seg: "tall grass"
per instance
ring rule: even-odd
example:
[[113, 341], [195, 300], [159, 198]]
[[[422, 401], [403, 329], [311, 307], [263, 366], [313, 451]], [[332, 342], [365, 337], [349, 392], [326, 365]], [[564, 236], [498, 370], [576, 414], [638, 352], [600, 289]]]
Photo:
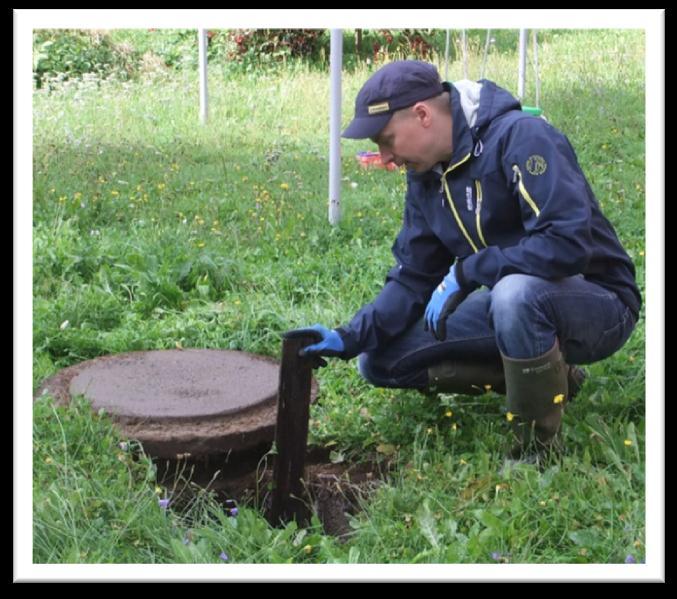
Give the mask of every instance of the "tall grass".
[[[360, 170], [352, 156], [368, 146], [358, 141], [343, 141], [343, 220], [334, 229], [327, 224], [328, 76], [314, 68], [291, 64], [285, 70], [236, 74], [217, 68], [210, 69], [210, 122], [206, 128], [198, 125], [197, 74], [188, 72], [163, 73], [132, 84], [89, 79], [34, 93], [34, 386], [60, 368], [103, 354], [132, 350], [189, 347], [236, 349], [277, 356], [281, 331], [319, 321], [331, 327], [346, 321], [377, 293], [391, 264], [390, 245], [399, 228], [405, 183], [402, 173]], [[507, 430], [501, 396], [424, 398], [413, 392], [373, 389], [360, 379], [353, 364], [336, 361], [318, 373], [322, 399], [311, 411], [310, 440], [351, 457], [373, 452], [388, 453], [398, 464], [394, 475], [353, 520], [354, 534], [345, 544], [323, 534], [317, 519], [309, 529], [271, 529], [260, 514], [246, 507], [231, 519], [207, 492], [184, 509], [160, 507], [158, 500], [172, 491], [157, 487], [149, 460], [133, 461], [107, 418], [77, 402], [69, 409], [55, 408], [47, 397], [36, 401], [34, 415], [34, 561], [39, 562], [224, 562], [302, 562], [454, 562], [605, 563], [644, 559], [644, 319], [628, 342], [615, 356], [591, 366], [589, 380], [565, 415], [564, 436], [568, 451], [542, 474], [529, 466], [498, 474]], [[639, 284], [644, 290], [644, 41], [642, 31], [548, 31], [539, 53], [542, 80], [541, 103], [549, 120], [569, 136], [599, 200], [637, 266]], [[513, 52], [494, 52], [486, 76], [515, 91], [517, 63]], [[374, 67], [361, 62], [343, 79], [344, 122], [351, 117], [354, 95]], [[470, 77], [479, 76], [480, 52], [472, 55]], [[448, 67], [451, 81], [463, 76], [458, 60]]]

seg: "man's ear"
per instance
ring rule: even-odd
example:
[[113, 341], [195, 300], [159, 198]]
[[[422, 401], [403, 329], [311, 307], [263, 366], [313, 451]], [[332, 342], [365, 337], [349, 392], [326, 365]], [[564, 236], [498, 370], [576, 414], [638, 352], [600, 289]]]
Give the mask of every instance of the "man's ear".
[[418, 102], [411, 107], [412, 113], [419, 121], [424, 127], [430, 126], [432, 119], [432, 110], [430, 106], [424, 102]]

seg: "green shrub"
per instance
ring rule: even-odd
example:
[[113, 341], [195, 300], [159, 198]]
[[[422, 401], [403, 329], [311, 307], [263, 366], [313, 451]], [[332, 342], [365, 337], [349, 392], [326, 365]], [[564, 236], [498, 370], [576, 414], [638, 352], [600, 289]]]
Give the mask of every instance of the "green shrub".
[[305, 58], [313, 60], [319, 58], [321, 48], [328, 52], [329, 40], [328, 30], [319, 29], [240, 29], [226, 32], [225, 38], [231, 43], [230, 58], [235, 60], [273, 62], [284, 61], [290, 58]]
[[33, 41], [33, 67], [35, 83], [38, 88], [42, 87], [47, 78], [60, 76], [66, 79], [82, 76], [87, 73], [93, 73], [102, 76], [113, 74], [123, 79], [127, 79], [134, 73], [140, 57], [129, 44], [114, 44], [107, 33], [94, 30], [64, 30], [46, 29], [35, 31]]

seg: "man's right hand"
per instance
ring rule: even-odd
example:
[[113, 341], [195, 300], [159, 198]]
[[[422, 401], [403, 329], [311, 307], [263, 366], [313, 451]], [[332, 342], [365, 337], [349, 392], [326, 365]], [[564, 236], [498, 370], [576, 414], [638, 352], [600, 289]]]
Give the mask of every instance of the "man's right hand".
[[[340, 356], [345, 349], [343, 341], [336, 330], [331, 330], [319, 324], [316, 324], [304, 330], [306, 330], [322, 337], [319, 342], [301, 349], [299, 355], [302, 357], [313, 355], [333, 357]], [[303, 331], [304, 329], [300, 329], [297, 331]]]

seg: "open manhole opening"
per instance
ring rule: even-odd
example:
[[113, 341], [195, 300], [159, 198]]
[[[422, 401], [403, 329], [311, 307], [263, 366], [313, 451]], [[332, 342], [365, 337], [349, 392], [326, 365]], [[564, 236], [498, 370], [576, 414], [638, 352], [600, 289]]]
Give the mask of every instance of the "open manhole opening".
[[[236, 505], [253, 507], [268, 515], [274, 483], [273, 470], [276, 458], [271, 451], [275, 437], [280, 363], [272, 358], [236, 351], [195, 349], [132, 352], [99, 357], [64, 369], [45, 381], [36, 394], [50, 393], [60, 405], [67, 405], [72, 397], [83, 395], [97, 412], [102, 409], [110, 415], [121, 436], [138, 441], [156, 466], [158, 484], [173, 492], [170, 501], [178, 511], [200, 488], [212, 491], [227, 511]], [[310, 515], [317, 515], [327, 534], [343, 537], [350, 533], [349, 516], [357, 514], [368, 497], [387, 475], [389, 464], [382, 459], [332, 463], [329, 449], [313, 447], [306, 450], [303, 499]], [[318, 384], [312, 379], [310, 401], [314, 403], [318, 394]]]
[[[210, 491], [228, 514], [235, 508], [246, 507], [256, 509], [264, 516], [270, 512], [274, 482], [273, 466], [275, 457], [269, 445], [262, 445], [245, 452], [206, 456], [202, 458], [159, 459], [153, 458], [158, 484], [167, 489], [167, 496], [171, 498], [171, 506], [179, 511], [189, 505], [202, 490]], [[351, 516], [359, 515], [372, 493], [386, 480], [392, 464], [384, 458], [376, 457], [372, 460], [331, 462], [329, 449], [314, 446], [307, 449], [303, 500], [307, 507], [309, 515], [315, 515], [322, 525], [324, 532], [345, 541], [354, 530], [350, 525]], [[301, 521], [300, 526], [310, 525], [310, 521]]]

